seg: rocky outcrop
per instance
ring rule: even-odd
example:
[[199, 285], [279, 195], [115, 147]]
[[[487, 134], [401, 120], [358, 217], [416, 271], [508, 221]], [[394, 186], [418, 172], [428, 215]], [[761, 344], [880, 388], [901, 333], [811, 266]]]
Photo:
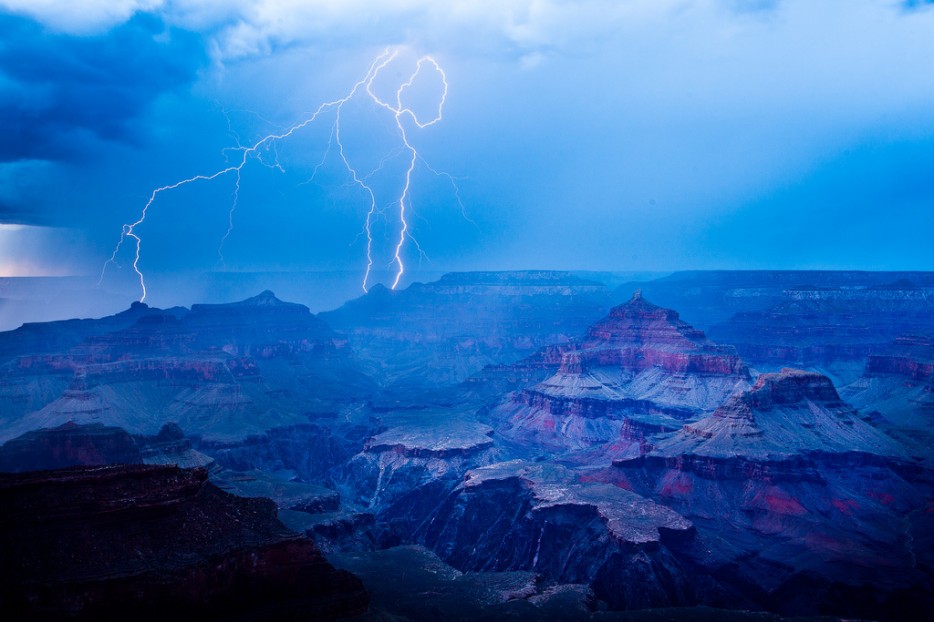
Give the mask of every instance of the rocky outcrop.
[[735, 394], [709, 417], [687, 425], [672, 437], [658, 443], [654, 455], [675, 456], [691, 455], [723, 458], [772, 461], [812, 453], [861, 453], [898, 458], [906, 458], [903, 448], [889, 436], [860, 418], [856, 411], [842, 401], [829, 378], [818, 373], [785, 369], [781, 373], [761, 374], [752, 389]]
[[156, 466], [119, 466], [75, 469], [0, 477], [0, 597], [5, 613], [17, 619], [125, 619], [129, 612], [143, 612], [150, 619], [162, 616], [238, 619], [311, 617], [325, 620], [362, 613], [368, 600], [359, 579], [335, 569], [319, 554], [312, 541], [287, 530], [275, 517], [275, 506], [268, 500], [232, 497], [208, 483], [206, 470]]
[[[422, 519], [414, 534], [415, 541], [433, 550], [460, 571], [530, 571], [555, 584], [591, 584], [597, 596], [617, 608], [637, 608], [689, 603], [692, 597], [689, 581], [667, 544], [692, 539], [692, 524], [667, 508], [612, 485], [577, 482], [573, 473], [555, 465], [510, 461], [468, 471], [463, 481], [431, 512]], [[402, 502], [386, 514], [388, 519], [401, 518], [411, 509]]]
[[496, 447], [491, 428], [477, 422], [471, 408], [462, 407], [389, 412], [381, 415], [381, 432], [370, 438], [363, 449], [330, 475], [342, 498], [342, 511], [332, 516], [321, 516], [308, 530], [328, 542], [341, 542], [355, 549], [368, 542], [383, 547], [412, 542], [414, 531], [443, 498], [462, 481], [465, 473], [472, 468], [489, 464], [501, 459], [502, 450]]
[[[492, 429], [458, 413], [436, 410], [419, 413], [422, 423], [391, 427], [368, 440], [363, 450], [338, 471], [338, 485], [350, 505], [381, 515], [406, 496], [420, 497], [424, 491], [430, 491], [429, 497], [435, 498], [457, 485], [468, 469], [493, 462], [499, 452], [493, 447]], [[410, 536], [409, 527], [402, 527], [389, 537], [405, 540]]]
[[375, 515], [369, 512], [343, 511], [309, 513], [300, 511], [280, 510], [279, 517], [289, 528], [300, 533], [304, 533], [313, 538], [319, 548], [327, 555], [351, 551], [373, 551], [380, 548], [380, 537], [384, 529], [377, 527]]
[[715, 344], [707, 339], [703, 332], [682, 321], [676, 311], [659, 307], [645, 300], [640, 290], [626, 303], [613, 308], [607, 317], [592, 326], [582, 344], [580, 355], [581, 364], [587, 367], [613, 366], [632, 371], [640, 371], [651, 368], [660, 368], [669, 372], [721, 375], [748, 375], [745, 366], [732, 348]]
[[[714, 409], [736, 389], [748, 386], [749, 372], [731, 348], [717, 345], [707, 339], [702, 332], [681, 321], [675, 311], [661, 308], [645, 300], [637, 291], [630, 301], [611, 310], [608, 316], [592, 326], [580, 343], [569, 345], [560, 354], [560, 366], [552, 376], [528, 388], [516, 392], [490, 413], [500, 432], [531, 447], [576, 451], [604, 447], [609, 458], [641, 451], [647, 439], [655, 434], [678, 429], [682, 423]], [[538, 354], [546, 366], [557, 354], [550, 350]]]
[[934, 299], [934, 281], [927, 272], [903, 277], [891, 283], [858, 287], [805, 287], [789, 288], [783, 292], [781, 301], [765, 310], [737, 314], [730, 319], [711, 328], [710, 333], [718, 340], [736, 345], [739, 354], [758, 368], [772, 370], [785, 366], [813, 369], [834, 374], [836, 381], [846, 385], [858, 378], [870, 356], [891, 353], [897, 337], [907, 334], [927, 334], [934, 330], [934, 315], [930, 312]]
[[914, 456], [928, 462], [934, 459], [931, 450], [934, 444], [934, 340], [931, 336], [907, 335], [897, 339], [889, 353], [872, 355], [868, 358], [863, 374], [860, 378], [841, 389], [842, 397], [868, 416], [872, 417], [879, 426], [900, 440]]
[[332, 418], [321, 417], [313, 422], [277, 427], [258, 434], [249, 435], [244, 438], [212, 439], [198, 439], [196, 446], [198, 450], [213, 457], [221, 467], [237, 471], [248, 471], [256, 469], [273, 472], [286, 470], [293, 472], [304, 481], [322, 482], [327, 480], [329, 472], [345, 463], [363, 448], [366, 438], [371, 432], [371, 426], [336, 421]]
[[[59, 352], [42, 344], [9, 338], [18, 346], [17, 355], [0, 369], [0, 404], [7, 400], [14, 408], [0, 433], [0, 440], [7, 440], [34, 429], [53, 428], [70, 422], [121, 427], [133, 434], [154, 435], [166, 423], [178, 423], [187, 433], [208, 441], [231, 443], [278, 428], [299, 426], [308, 423], [310, 414], [335, 411], [347, 404], [366, 399], [373, 384], [358, 370], [345, 342], [304, 306], [280, 301], [269, 291], [239, 303], [193, 306], [189, 313], [160, 312], [138, 304], [126, 313], [92, 325], [94, 331], [84, 330]], [[71, 326], [64, 322], [38, 329], [41, 335], [55, 335]]]
[[[882, 618], [903, 597], [921, 610], [931, 605], [916, 595], [931, 586], [931, 551], [914, 543], [928, 541], [934, 531], [925, 517], [930, 511], [931, 472], [910, 458], [899, 443], [866, 421], [840, 399], [829, 378], [815, 373], [787, 369], [778, 374], [762, 374], [751, 389], [735, 394], [711, 415], [657, 442], [655, 448], [644, 456], [616, 460], [613, 468], [596, 477], [659, 501], [691, 520], [698, 530], [697, 546], [687, 555], [728, 594], [742, 594], [758, 606], [785, 613], [817, 611]], [[807, 580], [814, 588], [790, 597]], [[840, 595], [857, 593], [868, 589], [858, 601]]]
[[[553, 586], [542, 580], [536, 573], [524, 571], [489, 573], [463, 573], [452, 567], [424, 547], [407, 545], [371, 552], [355, 552], [335, 555], [335, 562], [350, 569], [362, 579], [372, 595], [372, 609], [391, 619], [422, 620], [521, 620], [529, 622], [545, 622], [552, 620], [571, 622], [590, 622], [605, 618], [606, 612], [594, 614], [596, 603], [591, 590], [585, 585]], [[405, 572], [398, 572], [398, 568], [405, 568]]]
[[258, 470], [254, 470], [243, 472], [220, 469], [213, 473], [210, 480], [221, 489], [241, 497], [272, 499], [280, 509], [315, 514], [337, 511], [340, 505], [340, 494], [333, 490], [296, 480], [290, 473], [274, 473]]
[[530, 271], [508, 272], [451, 273], [432, 283], [416, 283], [401, 291], [391, 291], [375, 285], [367, 295], [321, 317], [350, 340], [352, 346], [373, 365], [374, 372], [384, 384], [403, 390], [415, 387], [454, 385], [468, 378], [488, 365], [512, 363], [550, 344], [565, 343], [579, 335], [610, 306], [608, 292], [602, 284], [577, 277], [565, 272]]

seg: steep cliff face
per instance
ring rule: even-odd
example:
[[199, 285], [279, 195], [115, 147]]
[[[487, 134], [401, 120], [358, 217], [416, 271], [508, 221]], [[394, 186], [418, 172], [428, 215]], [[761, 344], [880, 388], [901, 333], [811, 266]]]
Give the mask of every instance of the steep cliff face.
[[[65, 354], [97, 336], [129, 328], [140, 321], [156, 318], [181, 316], [188, 312], [184, 309], [158, 310], [141, 303], [134, 303], [129, 309], [116, 315], [98, 319], [75, 320], [30, 324], [26, 324], [15, 330], [0, 333], [0, 420], [7, 424], [24, 415], [39, 409], [61, 395], [70, 385], [75, 369], [74, 357]], [[88, 360], [85, 354], [81, 359]]]
[[[194, 305], [190, 313], [159, 312], [139, 305], [95, 328], [93, 335], [85, 329], [80, 342], [58, 351], [16, 338], [16, 355], [0, 368], [0, 401], [5, 395], [17, 407], [5, 417], [0, 440], [13, 438], [34, 429], [53, 428], [69, 422], [122, 427], [132, 434], [156, 434], [163, 424], [173, 422], [207, 442], [232, 443], [276, 429], [304, 426], [317, 414], [331, 414], [368, 396], [373, 384], [359, 371], [345, 342], [303, 306], [280, 301], [269, 291], [242, 302], [219, 305]], [[37, 332], [56, 335], [61, 326], [48, 326]]]
[[454, 273], [428, 284], [417, 283], [397, 293], [377, 285], [365, 296], [321, 317], [348, 338], [353, 346], [365, 356], [384, 385], [399, 388], [451, 385], [462, 381], [488, 365], [514, 362], [549, 344], [565, 343], [579, 335], [610, 306], [608, 292], [602, 284], [582, 279], [564, 272], [527, 272]]
[[890, 283], [858, 287], [803, 287], [787, 289], [783, 292], [781, 301], [765, 310], [738, 314], [710, 329], [711, 336], [723, 342], [735, 344], [741, 356], [755, 366], [766, 370], [789, 366], [820, 370], [833, 374], [838, 383], [847, 384], [859, 377], [869, 356], [890, 353], [895, 339], [903, 334], [927, 334], [934, 330], [934, 315], [930, 311], [934, 298], [934, 285], [929, 274], [919, 274]]
[[[686, 575], [666, 543], [691, 540], [693, 528], [689, 522], [670, 510], [630, 492], [605, 484], [581, 483], [572, 472], [555, 465], [511, 461], [469, 471], [459, 485], [421, 521], [414, 533], [414, 540], [431, 549], [460, 571], [533, 571], [551, 583], [592, 585], [598, 597], [618, 608], [635, 608], [687, 603], [694, 598]], [[389, 519], [404, 520], [412, 506], [402, 502], [386, 514]]]
[[871, 355], [868, 359], [862, 377], [841, 389], [842, 397], [861, 411], [876, 418], [878, 425], [901, 440], [913, 455], [927, 461], [932, 459], [931, 449], [934, 445], [934, 365], [934, 337], [921, 335], [906, 335], [897, 339], [888, 354]]
[[39, 323], [27, 323], [14, 330], [0, 333], [0, 364], [19, 356], [30, 354], [52, 354], [64, 352], [94, 337], [131, 327], [143, 318], [151, 318], [163, 316], [180, 317], [186, 314], [187, 310], [179, 308], [164, 310], [150, 308], [145, 303], [132, 303], [129, 309], [115, 315], [97, 319], [79, 319]]
[[675, 436], [657, 443], [656, 455], [687, 455], [754, 460], [778, 460], [811, 453], [861, 453], [906, 459], [905, 451], [895, 440], [860, 418], [854, 410], [840, 399], [830, 379], [817, 373], [785, 369], [781, 373], [761, 374], [750, 390], [733, 395], [709, 417], [685, 426]]
[[[638, 291], [630, 301], [611, 310], [609, 315], [592, 326], [581, 342], [564, 347], [556, 373], [538, 384], [516, 392], [489, 414], [504, 435], [532, 447], [576, 451], [602, 447], [610, 457], [639, 452], [648, 436], [677, 429], [683, 423], [715, 408], [732, 392], [749, 384], [749, 371], [731, 348], [717, 345], [707, 339], [702, 332], [681, 321], [676, 312], [648, 303]], [[549, 350], [538, 354], [545, 367], [558, 354]]]
[[[885, 609], [904, 597], [916, 607], [930, 607], [916, 596], [931, 586], [930, 549], [915, 542], [929, 542], [933, 530], [927, 517], [930, 511], [931, 473], [908, 457], [900, 444], [859, 417], [858, 413], [841, 401], [828, 378], [814, 373], [786, 370], [779, 374], [763, 374], [751, 389], [733, 396], [718, 411], [662, 440], [646, 456], [616, 461], [615, 467], [597, 478], [658, 500], [691, 520], [698, 529], [698, 545], [691, 555], [728, 592], [746, 592], [760, 606], [791, 613], [821, 609], [847, 615], [888, 616]], [[870, 597], [849, 601], [866, 585], [873, 585]], [[804, 580], [813, 586], [807, 593], [796, 592]]]
[[[431, 411], [414, 413], [407, 418], [387, 417], [388, 429], [370, 438], [363, 449], [335, 473], [339, 488], [350, 506], [376, 514], [379, 519], [403, 498], [423, 499], [432, 504], [458, 484], [469, 469], [493, 462], [501, 452], [493, 446], [492, 429], [475, 421], [469, 412], [436, 409]], [[386, 536], [389, 540], [408, 540], [415, 525], [424, 518], [424, 508], [412, 509], [411, 516], [406, 521], [395, 521]]]
[[316, 549], [312, 541], [287, 530], [275, 517], [275, 507], [270, 501], [235, 498], [206, 483], [207, 471], [150, 466], [119, 466], [75, 469], [0, 477], [0, 524], [0, 594], [5, 612], [19, 619], [124, 619], [129, 611], [146, 611], [146, 616], [269, 617], [309, 616], [326, 620], [360, 613], [366, 610], [367, 597], [360, 582], [351, 574], [335, 570]]

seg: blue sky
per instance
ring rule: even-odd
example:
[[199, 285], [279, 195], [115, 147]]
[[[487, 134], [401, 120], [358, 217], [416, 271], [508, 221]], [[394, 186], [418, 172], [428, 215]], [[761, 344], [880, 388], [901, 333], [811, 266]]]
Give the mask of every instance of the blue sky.
[[[423, 53], [438, 59], [450, 83], [442, 121], [424, 129], [406, 126], [419, 155], [410, 194], [410, 232], [401, 253], [412, 275], [422, 270], [541, 268], [660, 271], [684, 268], [793, 268], [934, 269], [934, 2], [882, 0], [479, 0], [374, 2], [361, 0], [91, 0], [81, 3], [47, 0], [0, 0], [0, 274], [96, 274], [111, 253], [124, 224], [135, 221], [154, 188], [224, 169], [235, 148], [305, 119], [320, 103], [344, 96], [386, 46], [401, 52], [378, 86], [391, 95]], [[139, 232], [143, 241], [140, 265], [146, 272], [295, 269], [363, 270], [367, 261], [363, 229], [369, 200], [337, 158], [331, 134], [334, 116], [325, 116], [244, 167], [232, 232], [218, 255], [236, 182], [231, 175], [159, 195]], [[362, 97], [348, 104], [343, 124], [348, 157], [365, 173], [384, 165], [371, 179], [386, 219], [374, 221], [376, 270], [386, 279], [399, 226], [394, 205], [405, 169], [392, 117]], [[438, 103], [439, 83], [424, 75], [410, 90], [406, 105], [426, 114]], [[133, 281], [131, 245], [123, 248], [106, 279]]]

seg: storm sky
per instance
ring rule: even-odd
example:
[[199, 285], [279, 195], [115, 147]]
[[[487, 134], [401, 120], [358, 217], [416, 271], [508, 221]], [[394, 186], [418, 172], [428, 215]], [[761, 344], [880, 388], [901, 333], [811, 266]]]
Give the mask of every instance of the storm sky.
[[[0, 275], [98, 274], [119, 239], [122, 225], [136, 220], [154, 188], [221, 170], [238, 157], [234, 149], [302, 121], [322, 103], [344, 97], [386, 47], [400, 53], [375, 87], [389, 94], [410, 75], [419, 56], [432, 55], [446, 72], [449, 87], [442, 121], [421, 130], [403, 119], [419, 158], [412, 177], [410, 232], [401, 254], [414, 271], [532, 268], [662, 271], [691, 268], [803, 268], [934, 269], [934, 1], [906, 0], [285, 0], [0, 0]], [[324, 114], [314, 123], [256, 155], [243, 170], [232, 231], [219, 254], [236, 186], [232, 174], [158, 195], [139, 231], [142, 241], [141, 268], [154, 273], [218, 270], [363, 270], [367, 245], [362, 232], [369, 199], [343, 166], [332, 137], [334, 114]], [[372, 182], [383, 217], [374, 220], [376, 271], [388, 267], [399, 226], [395, 218], [404, 165], [393, 117], [362, 96], [349, 102], [341, 123], [347, 156]], [[412, 85], [405, 104], [429, 116], [440, 95], [440, 82], [428, 72]], [[123, 246], [106, 279], [131, 279], [132, 244]]]

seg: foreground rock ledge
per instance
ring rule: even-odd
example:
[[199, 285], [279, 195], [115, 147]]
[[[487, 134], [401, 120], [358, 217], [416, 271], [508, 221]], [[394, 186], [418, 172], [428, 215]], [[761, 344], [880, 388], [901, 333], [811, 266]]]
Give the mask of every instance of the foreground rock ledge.
[[287, 530], [276, 518], [276, 507], [270, 500], [237, 498], [208, 483], [206, 469], [182, 469], [171, 466], [124, 465], [104, 467], [88, 467], [0, 476], [0, 608], [14, 619], [150, 619], [183, 612], [186, 618], [318, 620], [344, 617], [366, 612], [368, 597], [359, 579], [328, 564], [311, 540]]

